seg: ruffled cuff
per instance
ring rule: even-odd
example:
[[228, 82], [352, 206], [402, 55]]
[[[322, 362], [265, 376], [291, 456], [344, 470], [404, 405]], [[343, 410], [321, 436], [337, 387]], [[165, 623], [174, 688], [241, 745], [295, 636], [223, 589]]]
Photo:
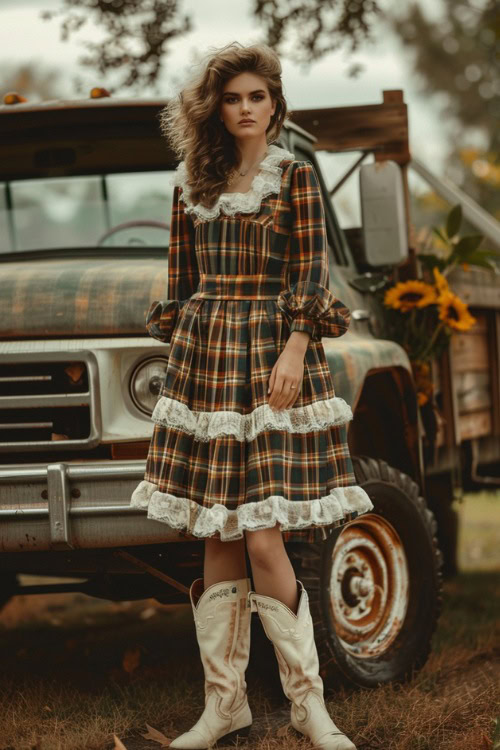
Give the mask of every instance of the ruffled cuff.
[[312, 341], [321, 341], [322, 337], [337, 337], [343, 335], [349, 327], [351, 316], [348, 308], [324, 286], [310, 281], [300, 281], [292, 285], [289, 289], [280, 291], [277, 301], [278, 306], [287, 317], [290, 323], [290, 331], [297, 330], [310, 332]]
[[179, 313], [183, 306], [188, 300], [180, 301], [176, 299], [164, 301], [153, 301], [146, 315], [146, 327], [150, 335], [154, 338], [165, 343], [169, 343], [177, 322]]

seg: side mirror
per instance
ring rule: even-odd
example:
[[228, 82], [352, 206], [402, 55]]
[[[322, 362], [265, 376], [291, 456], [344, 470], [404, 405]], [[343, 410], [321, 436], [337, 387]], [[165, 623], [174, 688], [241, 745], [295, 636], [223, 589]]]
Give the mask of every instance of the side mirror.
[[400, 167], [392, 159], [360, 166], [360, 192], [364, 254], [364, 259], [370, 266], [382, 266], [399, 264], [408, 258], [408, 247], [404, 189]]

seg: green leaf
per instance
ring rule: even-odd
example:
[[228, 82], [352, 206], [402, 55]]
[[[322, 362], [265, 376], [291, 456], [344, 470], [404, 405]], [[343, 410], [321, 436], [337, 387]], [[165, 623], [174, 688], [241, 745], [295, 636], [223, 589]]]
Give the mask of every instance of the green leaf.
[[432, 232], [438, 236], [447, 246], [449, 243], [448, 239], [445, 235], [440, 229], [436, 227], [432, 227]]
[[461, 261], [466, 261], [470, 255], [470, 254], [475, 252], [483, 240], [483, 235], [475, 234], [477, 235], [467, 235], [462, 237], [454, 248], [454, 255]]
[[446, 233], [449, 239], [450, 239], [456, 235], [460, 227], [462, 220], [462, 209], [461, 204], [456, 204], [451, 210], [447, 216], [446, 225]]
[[485, 248], [487, 249], [482, 249], [480, 252], [485, 256], [487, 256], [500, 259], [500, 252], [493, 249], [489, 249]]
[[476, 253], [471, 253], [467, 258], [466, 262], [471, 265], [474, 265], [487, 268], [493, 271], [496, 267], [494, 263], [486, 258], [483, 254], [478, 252]]

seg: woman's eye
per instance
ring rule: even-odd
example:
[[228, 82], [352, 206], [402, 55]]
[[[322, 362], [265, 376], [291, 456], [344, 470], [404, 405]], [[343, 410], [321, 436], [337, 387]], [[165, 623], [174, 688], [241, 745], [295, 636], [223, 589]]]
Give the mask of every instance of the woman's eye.
[[[226, 104], [227, 103], [231, 103], [236, 97], [229, 97], [225, 99]], [[257, 94], [252, 97], [254, 99], [262, 99], [264, 98], [263, 95], [259, 94]]]

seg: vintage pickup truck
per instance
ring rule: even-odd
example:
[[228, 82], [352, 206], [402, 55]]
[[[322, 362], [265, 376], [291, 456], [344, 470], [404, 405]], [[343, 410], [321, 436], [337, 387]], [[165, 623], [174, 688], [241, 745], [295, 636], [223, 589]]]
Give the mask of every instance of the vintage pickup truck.
[[[150, 417], [163, 382], [170, 347], [148, 336], [144, 317], [152, 301], [165, 298], [168, 269], [167, 255], [172, 188], [169, 178], [177, 164], [160, 134], [158, 114], [165, 100], [114, 99], [98, 88], [86, 100], [27, 102], [13, 93], [0, 108], [0, 599], [4, 602], [17, 593], [76, 591], [113, 600], [155, 597], [163, 603], [188, 602], [188, 585], [203, 569], [203, 542], [147, 518], [144, 510], [129, 507], [130, 494], [142, 478], [152, 425]], [[382, 337], [371, 292], [385, 281], [388, 270], [405, 274], [416, 260], [408, 245], [408, 195], [406, 171], [409, 160], [407, 115], [401, 92], [384, 92], [383, 104], [297, 112], [283, 130], [279, 144], [315, 165], [323, 192], [328, 235], [330, 285], [351, 310], [352, 322], [346, 335], [323, 342], [337, 393], [350, 404], [354, 417], [349, 424], [349, 442], [358, 483], [370, 493], [375, 509], [330, 534], [320, 533], [315, 544], [304, 544], [285, 532], [287, 548], [296, 571], [310, 592], [323, 677], [339, 674], [356, 684], [369, 686], [406, 678], [425, 663], [440, 609], [443, 559], [439, 546], [436, 516], [449, 517], [455, 451], [465, 437], [476, 437], [465, 414], [447, 427], [460, 424], [459, 438], [449, 430], [430, 457], [408, 356], [400, 344]], [[361, 231], [342, 232], [317, 154], [318, 148], [340, 151], [361, 149], [374, 155], [374, 163], [361, 166], [367, 186], [362, 202], [368, 218], [371, 200], [383, 191], [384, 242], [366, 220]], [[493, 416], [482, 427], [492, 463], [498, 459], [499, 412], [496, 386]], [[479, 337], [499, 336], [499, 312], [484, 311]], [[68, 582], [21, 585], [19, 574], [64, 577]], [[444, 400], [454, 393], [448, 380], [456, 375], [448, 363], [442, 389]], [[484, 294], [469, 301], [484, 309]]]

